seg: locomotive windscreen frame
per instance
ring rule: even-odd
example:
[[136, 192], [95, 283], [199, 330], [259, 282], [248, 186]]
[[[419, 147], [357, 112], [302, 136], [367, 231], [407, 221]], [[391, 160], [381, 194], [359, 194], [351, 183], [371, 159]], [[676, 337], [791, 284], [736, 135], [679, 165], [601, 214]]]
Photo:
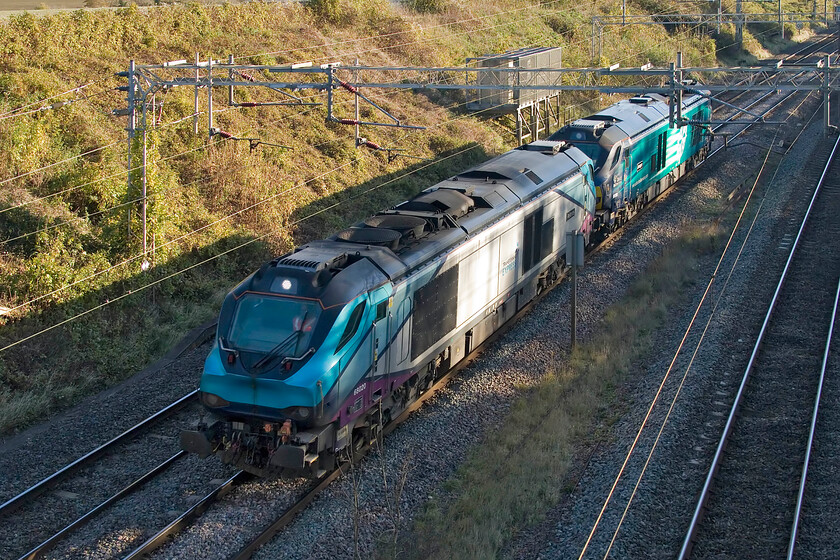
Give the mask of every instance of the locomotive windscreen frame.
[[437, 341], [439, 334], [449, 332], [456, 327], [459, 271], [459, 266], [453, 266], [416, 291], [412, 335], [412, 361], [422, 354]]

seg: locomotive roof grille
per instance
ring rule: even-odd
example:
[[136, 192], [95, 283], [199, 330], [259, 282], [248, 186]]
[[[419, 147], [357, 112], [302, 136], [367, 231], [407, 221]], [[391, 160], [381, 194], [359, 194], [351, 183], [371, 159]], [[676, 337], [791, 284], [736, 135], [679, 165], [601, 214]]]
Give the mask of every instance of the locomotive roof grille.
[[451, 179], [451, 180], [456, 181], [460, 179], [467, 179], [480, 180], [488, 182], [491, 180], [510, 180], [511, 178], [499, 172], [493, 171], [472, 170], [461, 174]]
[[301, 259], [287, 258], [280, 260], [277, 264], [277, 266], [283, 266], [288, 267], [301, 268], [311, 270], [317, 270], [325, 264], [317, 261], [310, 261]]
[[542, 178], [531, 170], [526, 168], [522, 170], [523, 174], [531, 180], [534, 184], [538, 184], [542, 183]]
[[586, 130], [592, 132], [593, 134], [605, 128], [606, 124], [604, 121], [590, 119], [586, 119], [580, 119], [573, 122], [570, 126], [576, 129]]
[[537, 141], [522, 145], [516, 148], [518, 150], [537, 152], [547, 155], [557, 155], [571, 146], [565, 141], [561, 140], [559, 141]]

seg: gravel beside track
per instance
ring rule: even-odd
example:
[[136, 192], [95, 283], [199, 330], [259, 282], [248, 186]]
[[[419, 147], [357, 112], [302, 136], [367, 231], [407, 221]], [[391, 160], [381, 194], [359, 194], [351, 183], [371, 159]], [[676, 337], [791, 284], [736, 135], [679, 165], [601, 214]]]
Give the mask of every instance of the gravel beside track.
[[[746, 362], [792, 241], [818, 177], [803, 175], [801, 165], [813, 155], [826, 159], [821, 125], [815, 124], [806, 130], [781, 165], [773, 184], [757, 193], [742, 229], [732, 242], [735, 247], [725, 260], [709, 298], [716, 302], [735, 257], [739, 263], [727, 286], [697, 357], [688, 371], [678, 400], [619, 530], [619, 523], [673, 397], [683, 377], [712, 307], [707, 302], [666, 385], [640, 440], [586, 550], [585, 558], [602, 558], [609, 548], [614, 558], [676, 558]], [[596, 450], [571, 495], [550, 513], [545, 523], [521, 534], [507, 550], [509, 558], [579, 558], [640, 425], [694, 312], [705, 284], [698, 286], [693, 302], [674, 314], [674, 321], [656, 335], [661, 352], [636, 372], [637, 379], [626, 398], [630, 412], [612, 429], [613, 442]], [[765, 192], [766, 197], [743, 252], [737, 255], [755, 210]], [[770, 145], [775, 127], [767, 127], [752, 136], [753, 143]], [[742, 161], [760, 162], [764, 154], [742, 151], [745, 146], [737, 148]], [[708, 261], [706, 277], [710, 277], [719, 255]], [[792, 126], [785, 134], [786, 146], [797, 131]], [[726, 171], [715, 177], [726, 182]]]
[[[0, 469], [4, 474], [0, 487], [3, 500], [10, 498], [184, 395], [195, 389], [209, 344], [184, 353], [174, 362], [157, 371], [147, 371], [113, 389], [91, 398], [52, 421], [13, 438], [0, 448]], [[178, 435], [181, 429], [194, 423], [200, 407], [194, 403], [165, 419], [131, 441], [117, 448], [36, 499], [34, 506], [24, 506], [2, 521], [4, 530], [0, 536], [0, 558], [16, 558], [25, 553], [147, 471], [178, 451]]]
[[797, 542], [794, 552], [794, 559], [825, 560], [834, 560], [840, 556], [840, 534], [837, 530], [837, 522], [840, 517], [840, 483], [836, 474], [837, 465], [840, 460], [840, 407], [836, 406], [840, 399], [840, 337], [836, 325], [826, 369], [826, 374], [805, 490]]
[[171, 543], [158, 549], [150, 557], [163, 559], [176, 558], [228, 558], [252, 539], [266, 526], [288, 509], [310, 486], [313, 482], [302, 479], [292, 480], [270, 480], [256, 479], [236, 488], [214, 505]]

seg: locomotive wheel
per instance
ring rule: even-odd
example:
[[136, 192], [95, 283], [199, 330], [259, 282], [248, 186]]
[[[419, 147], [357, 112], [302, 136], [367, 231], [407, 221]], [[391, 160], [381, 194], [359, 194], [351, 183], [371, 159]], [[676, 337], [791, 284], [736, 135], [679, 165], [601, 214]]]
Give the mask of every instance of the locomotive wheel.
[[360, 453], [370, 440], [369, 435], [369, 427], [364, 426], [359, 428], [354, 429], [352, 437], [352, 450], [354, 455]]

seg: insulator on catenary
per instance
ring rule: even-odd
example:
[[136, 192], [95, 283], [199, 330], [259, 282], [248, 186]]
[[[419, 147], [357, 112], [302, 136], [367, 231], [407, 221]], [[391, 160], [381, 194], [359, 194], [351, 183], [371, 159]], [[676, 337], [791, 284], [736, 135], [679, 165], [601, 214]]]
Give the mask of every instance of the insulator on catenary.
[[341, 80], [338, 80], [340, 86], [347, 90], [348, 91], [355, 94], [358, 93], [358, 89], [354, 86], [348, 83]]
[[241, 71], [237, 73], [241, 76], [241, 77], [247, 81], [251, 82], [255, 82], [257, 80], [251, 75]]
[[383, 148], [379, 145], [371, 141], [367, 140], [364, 141], [364, 146], [365, 146], [373, 150], [383, 150]]
[[360, 124], [360, 121], [359, 121], [352, 119], [339, 119], [339, 123], [341, 124], [352, 125]]
[[260, 104], [256, 102], [241, 102], [237, 104], [237, 105], [241, 107], [256, 107]]
[[231, 133], [221, 130], [216, 129], [215, 134], [221, 137], [226, 139], [230, 139], [234, 137]]

